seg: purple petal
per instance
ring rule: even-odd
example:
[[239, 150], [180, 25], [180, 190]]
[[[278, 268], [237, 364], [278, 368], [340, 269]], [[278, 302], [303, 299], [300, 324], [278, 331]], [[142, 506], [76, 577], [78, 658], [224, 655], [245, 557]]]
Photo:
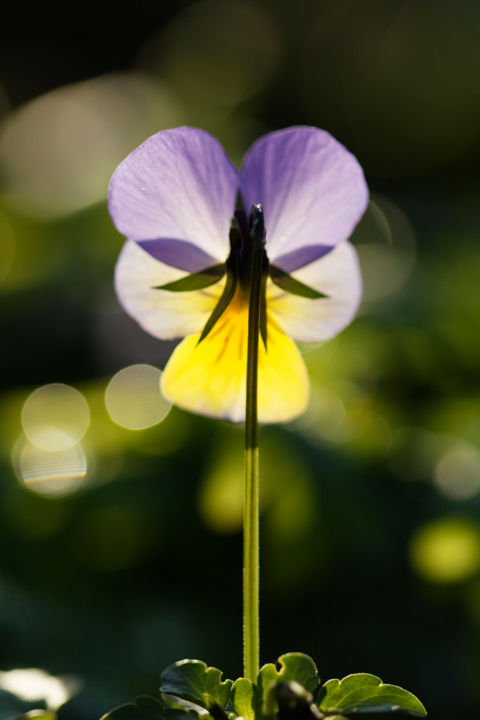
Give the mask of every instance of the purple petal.
[[311, 245], [333, 246], [347, 239], [366, 208], [368, 200], [368, 190], [361, 167], [355, 157], [328, 133], [313, 127], [293, 127], [266, 135], [255, 143], [245, 157], [241, 172], [241, 190], [247, 211], [254, 203], [263, 203], [267, 236], [267, 250], [270, 260], [275, 262], [278, 257]]
[[161, 238], [154, 240], [143, 240], [136, 243], [154, 258], [168, 265], [190, 273], [194, 273], [214, 265], [216, 261], [197, 246], [185, 241], [169, 238]]
[[308, 246], [305, 246], [279, 256], [275, 258], [275, 265], [288, 273], [290, 273], [306, 266], [322, 257], [332, 250], [332, 246], [318, 245], [312, 245]]
[[[114, 172], [109, 188], [109, 209], [117, 229], [130, 239], [140, 241], [175, 238], [196, 246], [216, 260], [224, 260], [229, 253], [229, 230], [238, 187], [238, 174], [219, 142], [206, 132], [195, 128], [182, 127], [174, 129], [162, 131], [151, 137], [125, 159]], [[186, 247], [178, 246], [179, 256]]]

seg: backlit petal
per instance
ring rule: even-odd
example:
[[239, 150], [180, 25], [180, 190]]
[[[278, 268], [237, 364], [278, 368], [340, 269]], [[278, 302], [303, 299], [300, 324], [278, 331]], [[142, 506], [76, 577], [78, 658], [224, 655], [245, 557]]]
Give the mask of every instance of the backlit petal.
[[302, 248], [314, 246], [333, 246], [347, 239], [365, 210], [368, 199], [368, 192], [362, 169], [353, 155], [327, 132], [313, 127], [294, 127], [266, 135], [255, 143], [245, 157], [241, 172], [241, 191], [247, 210], [255, 203], [263, 203], [267, 236], [267, 252], [271, 261], [275, 262], [276, 258]]
[[115, 272], [115, 288], [120, 302], [128, 314], [132, 316], [147, 332], [159, 338], [166, 339], [176, 338], [201, 331], [214, 307], [225, 283], [225, 278], [205, 290], [186, 292], [171, 292], [154, 288], [183, 277], [185, 273], [156, 260], [132, 240], [126, 242], [118, 259]]
[[342, 243], [322, 258], [294, 273], [293, 276], [305, 284], [325, 294], [329, 297], [314, 300], [305, 298], [285, 292], [270, 282], [267, 291], [267, 300], [269, 311], [284, 332], [299, 341], [323, 341], [331, 338], [351, 322], [358, 308], [362, 293], [362, 280], [356, 252], [351, 243]]
[[[162, 391], [167, 398], [183, 409], [210, 416], [220, 417], [237, 422], [243, 421], [245, 417], [248, 306], [235, 298], [207, 337], [198, 345], [199, 335], [190, 336], [183, 340], [173, 353], [162, 375]], [[307, 408], [309, 397], [309, 382], [304, 362], [294, 343], [271, 320], [268, 324], [267, 353], [261, 342], [259, 348], [258, 411], [260, 422], [286, 422], [301, 414]]]
[[[229, 228], [234, 209], [238, 183], [237, 172], [219, 142], [206, 132], [195, 128], [182, 127], [162, 131], [148, 139], [122, 162], [113, 174], [109, 191], [109, 209], [117, 229], [128, 238], [138, 241], [167, 239], [169, 257], [171, 262], [171, 241], [179, 240], [193, 244], [215, 259], [224, 261], [229, 251]], [[166, 262], [166, 258], [158, 257], [164, 244], [160, 243], [156, 246], [156, 257]]]

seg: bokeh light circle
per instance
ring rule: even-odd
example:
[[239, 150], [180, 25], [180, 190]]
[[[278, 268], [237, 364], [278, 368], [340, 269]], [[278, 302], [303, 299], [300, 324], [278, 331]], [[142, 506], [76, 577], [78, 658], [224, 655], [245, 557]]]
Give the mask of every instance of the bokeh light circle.
[[480, 569], [480, 529], [464, 519], [446, 518], [428, 524], [418, 530], [411, 542], [410, 553], [413, 565], [418, 573], [426, 579], [438, 583], [449, 583], [467, 580], [477, 573]]
[[434, 478], [436, 485], [447, 498], [454, 500], [465, 500], [474, 497], [480, 490], [480, 453], [474, 445], [464, 442], [459, 442], [447, 451], [439, 460], [435, 468]]
[[259, 92], [272, 74], [279, 61], [281, 50], [281, 39], [274, 20], [266, 10], [255, 3], [239, 1], [225, 3], [218, 0], [204, 0], [190, 6], [179, 12], [159, 36], [154, 36], [142, 51], [141, 63], [167, 80], [178, 91], [179, 95], [196, 103], [206, 103], [226, 107], [234, 105]]
[[16, 250], [16, 239], [11, 225], [4, 214], [0, 212], [0, 283], [6, 278], [14, 262]]
[[145, 364], [135, 364], [118, 371], [109, 382], [105, 392], [105, 405], [112, 420], [120, 426], [130, 430], [142, 430], [153, 426], [164, 420], [172, 405], [161, 395], [160, 388], [161, 371], [153, 366]]
[[109, 74], [56, 89], [30, 101], [7, 115], [0, 128], [0, 173], [3, 179], [3, 195], [13, 207], [34, 217], [45, 218], [57, 218], [76, 212], [105, 199], [111, 174], [121, 160], [148, 136], [163, 128], [179, 125], [181, 113], [171, 92], [160, 82], [143, 73], [135, 72], [122, 72]]
[[12, 461], [19, 481], [32, 492], [39, 495], [58, 497], [71, 494], [84, 485], [87, 472], [87, 460], [84, 450], [79, 444], [54, 451], [41, 448], [22, 437], [13, 450]]
[[55, 383], [40, 387], [29, 395], [23, 406], [21, 416], [24, 433], [31, 444], [43, 450], [53, 452], [67, 449], [73, 447], [82, 439], [90, 424], [90, 412], [88, 404], [85, 398], [79, 391], [72, 387], [61, 383]]

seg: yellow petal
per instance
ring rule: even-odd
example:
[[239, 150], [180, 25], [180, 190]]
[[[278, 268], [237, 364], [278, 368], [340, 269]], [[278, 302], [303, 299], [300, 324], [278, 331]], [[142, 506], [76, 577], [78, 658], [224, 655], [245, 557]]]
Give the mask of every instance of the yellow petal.
[[[228, 419], [237, 422], [243, 421], [245, 416], [246, 372], [248, 324], [248, 303], [245, 297], [238, 292], [208, 336], [198, 345], [199, 334], [187, 337], [178, 345], [168, 362], [162, 377], [162, 389], [164, 396], [180, 407], [201, 414]], [[268, 316], [267, 325], [267, 352], [261, 340], [259, 347], [258, 415], [261, 422], [286, 422], [301, 414], [306, 409], [309, 398], [309, 379], [303, 360], [294, 342], [280, 330], [277, 324]]]

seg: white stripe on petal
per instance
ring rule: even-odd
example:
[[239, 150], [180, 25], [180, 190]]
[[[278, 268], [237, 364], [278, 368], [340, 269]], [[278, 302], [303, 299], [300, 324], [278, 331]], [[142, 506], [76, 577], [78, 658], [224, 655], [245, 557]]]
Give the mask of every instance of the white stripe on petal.
[[173, 339], [200, 332], [205, 324], [216, 303], [225, 283], [224, 278], [214, 285], [203, 290], [184, 292], [175, 292], [153, 289], [185, 276], [185, 273], [162, 263], [155, 259], [133, 241], [127, 241], [124, 246], [117, 262], [115, 273], [115, 287], [119, 300], [126, 312], [136, 320], [144, 330], [161, 339]]
[[329, 296], [314, 300], [285, 292], [269, 281], [267, 300], [268, 309], [284, 332], [297, 340], [307, 342], [328, 340], [349, 324], [357, 311], [362, 295], [362, 280], [356, 252], [351, 243], [342, 243], [322, 258], [291, 274], [303, 283]]

